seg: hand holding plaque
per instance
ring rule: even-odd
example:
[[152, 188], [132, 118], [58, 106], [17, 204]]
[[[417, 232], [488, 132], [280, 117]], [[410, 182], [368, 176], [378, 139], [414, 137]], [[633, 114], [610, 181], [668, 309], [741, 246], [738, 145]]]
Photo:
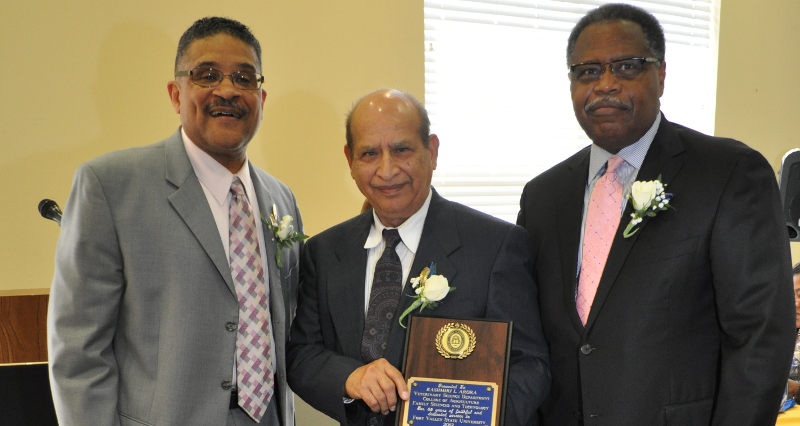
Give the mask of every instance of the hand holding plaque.
[[390, 410], [394, 411], [398, 401], [397, 396], [404, 400], [408, 400], [408, 392], [406, 383], [401, 373], [384, 358], [380, 358], [355, 370], [347, 379], [345, 386], [346, 393], [350, 398], [363, 400], [373, 412], [380, 412], [387, 415]]

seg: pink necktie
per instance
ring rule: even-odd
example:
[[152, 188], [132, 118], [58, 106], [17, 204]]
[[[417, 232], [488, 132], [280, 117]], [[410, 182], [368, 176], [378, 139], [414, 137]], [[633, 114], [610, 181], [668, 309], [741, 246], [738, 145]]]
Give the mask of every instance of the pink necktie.
[[605, 266], [610, 249], [620, 221], [621, 213], [622, 187], [616, 176], [616, 170], [625, 160], [615, 155], [608, 160], [607, 172], [596, 182], [591, 197], [587, 214], [584, 235], [581, 267], [578, 290], [576, 301], [577, 310], [583, 324], [585, 325]]
[[237, 389], [239, 406], [258, 423], [266, 410], [274, 389], [270, 342], [269, 315], [264, 277], [257, 235], [257, 228], [241, 182], [238, 177], [234, 177], [230, 191], [232, 195], [229, 207], [229, 222], [230, 266], [239, 305], [238, 333], [236, 343], [237, 369]]

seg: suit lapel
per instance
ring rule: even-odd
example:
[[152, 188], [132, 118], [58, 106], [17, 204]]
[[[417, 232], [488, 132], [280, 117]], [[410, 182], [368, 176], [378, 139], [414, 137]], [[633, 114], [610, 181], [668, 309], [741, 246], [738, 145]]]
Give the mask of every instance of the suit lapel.
[[[283, 306], [283, 300], [286, 296], [283, 291], [289, 291], [281, 285], [281, 272], [277, 265], [276, 257], [277, 245], [272, 234], [266, 224], [262, 223], [262, 236], [264, 239], [266, 253], [262, 257], [262, 261], [267, 267], [269, 275], [270, 295], [270, 304], [273, 305], [273, 297], [276, 301], [280, 301], [281, 311], [284, 311]], [[268, 184], [261, 179], [254, 171], [252, 165], [250, 165], [250, 173], [259, 207], [260, 215], [269, 220], [274, 202], [271, 196]], [[254, 220], [261, 221], [260, 217]]]
[[184, 147], [180, 131], [179, 129], [174, 135], [165, 141], [166, 180], [177, 188], [175, 192], [168, 197], [170, 203], [195, 236], [219, 272], [232, 294], [235, 295], [229, 264], [212, 214], [198, 178], [195, 174], [190, 161]]
[[584, 197], [587, 180], [590, 157], [590, 151], [588, 147], [583, 154], [573, 158], [572, 164], [568, 164], [569, 175], [563, 181], [563, 186], [557, 190], [563, 195], [556, 203], [554, 207], [559, 218], [556, 232], [562, 268], [563, 303], [573, 325], [578, 333], [583, 333], [583, 325], [577, 312], [575, 297], [577, 287], [578, 263], [578, 257], [581, 235], [581, 228], [583, 216]]
[[[461, 246], [460, 239], [454, 216], [448, 202], [433, 190], [432, 198], [424, 224], [420, 242], [407, 278], [404, 284], [403, 291], [394, 318], [399, 318], [402, 313], [411, 306], [414, 300], [415, 292], [409, 284], [410, 279], [418, 276], [424, 268], [436, 262], [436, 274], [445, 276], [451, 284], [456, 282], [457, 269], [448, 257]], [[390, 330], [387, 347], [384, 356], [393, 365], [399, 366], [402, 361], [402, 354], [404, 345], [406, 329], [400, 326], [398, 321], [394, 321]], [[405, 319], [403, 324], [407, 325], [409, 320]]]
[[[661, 176], [662, 182], [669, 184], [679, 172], [682, 164], [679, 154], [683, 152], [683, 146], [673, 126], [663, 116], [658, 131], [650, 147], [636, 179], [638, 181], [651, 181]], [[644, 232], [650, 220], [658, 220], [658, 216], [654, 217], [647, 217], [637, 226], [638, 231], [628, 238], [623, 238], [623, 231], [630, 221], [633, 210], [632, 204], [629, 200], [623, 214], [608, 257], [587, 321], [586, 330], [590, 329], [623, 266], [628, 256], [635, 245], [640, 235]]]
[[365, 283], [367, 256], [367, 251], [364, 247], [367, 238], [373, 221], [372, 210], [362, 214], [356, 218], [349, 229], [345, 231], [345, 237], [336, 247], [334, 254], [338, 262], [328, 274], [329, 278], [327, 291], [333, 324], [341, 343], [344, 354], [356, 359], [361, 359], [360, 351], [365, 319], [364, 309], [365, 305]]

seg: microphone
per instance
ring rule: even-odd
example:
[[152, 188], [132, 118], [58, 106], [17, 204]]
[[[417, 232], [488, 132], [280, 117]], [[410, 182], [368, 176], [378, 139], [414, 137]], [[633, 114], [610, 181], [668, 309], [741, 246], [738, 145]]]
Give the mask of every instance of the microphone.
[[43, 217], [54, 221], [61, 225], [62, 212], [58, 205], [55, 201], [48, 199], [43, 199], [38, 206], [38, 210]]

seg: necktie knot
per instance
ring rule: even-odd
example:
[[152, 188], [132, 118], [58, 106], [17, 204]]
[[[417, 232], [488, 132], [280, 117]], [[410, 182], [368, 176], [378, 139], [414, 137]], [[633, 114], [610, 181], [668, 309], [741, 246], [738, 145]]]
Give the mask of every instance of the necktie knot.
[[617, 155], [615, 155], [608, 159], [606, 174], [613, 173], [615, 174], [617, 169], [619, 168], [624, 161], [624, 159]]
[[394, 250], [402, 240], [397, 229], [391, 229], [385, 228], [382, 232], [383, 237], [386, 243], [386, 247], [390, 247]]
[[234, 196], [244, 196], [245, 194], [243, 185], [239, 177], [238, 176], [234, 176], [231, 184], [230, 191], [233, 195]]

